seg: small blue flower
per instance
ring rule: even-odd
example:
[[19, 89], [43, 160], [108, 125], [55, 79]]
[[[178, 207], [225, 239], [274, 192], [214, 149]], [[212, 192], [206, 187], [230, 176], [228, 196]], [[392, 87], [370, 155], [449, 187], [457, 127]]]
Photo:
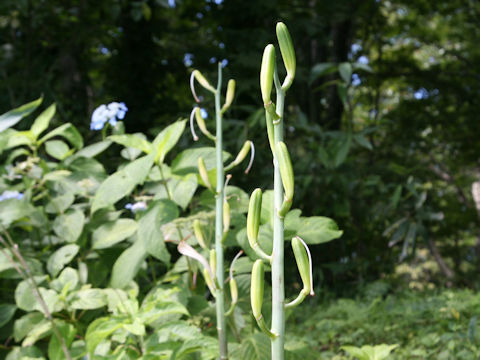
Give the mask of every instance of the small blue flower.
[[228, 61], [227, 59], [223, 59], [221, 62], [221, 65], [223, 68], [227, 66], [228, 65]]
[[20, 200], [23, 199], [24, 195], [24, 194], [17, 191], [13, 191], [7, 190], [0, 195], [0, 201], [3, 201], [9, 199], [16, 199]]
[[168, 0], [168, 3], [169, 7], [174, 8], [176, 7], [176, 3], [175, 0]]
[[186, 53], [185, 55], [184, 53], [184, 57], [183, 61], [185, 66], [190, 67], [193, 63], [193, 61], [194, 55], [190, 53]]
[[203, 108], [201, 108], [200, 111], [201, 116], [204, 120], [205, 119], [209, 116], [208, 115], [207, 111]]
[[125, 206], [126, 209], [130, 210], [134, 213], [138, 212], [136, 211], [141, 211], [147, 209], [147, 205], [146, 202], [142, 201], [131, 204], [133, 203], [127, 203]]
[[213, 57], [209, 59], [209, 61], [212, 65], [213, 64], [217, 61], [216, 57]]
[[113, 102], [105, 106], [104, 103], [95, 109], [92, 115], [90, 129], [93, 130], [101, 130], [107, 122], [111, 125], [115, 126], [118, 120], [122, 120], [125, 116], [128, 109], [124, 103]]

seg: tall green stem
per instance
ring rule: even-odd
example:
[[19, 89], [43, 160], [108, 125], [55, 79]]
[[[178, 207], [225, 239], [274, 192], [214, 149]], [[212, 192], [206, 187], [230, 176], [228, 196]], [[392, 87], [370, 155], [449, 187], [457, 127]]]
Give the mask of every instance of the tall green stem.
[[[272, 340], [271, 347], [271, 351], [272, 359], [279, 360], [284, 360], [285, 311], [284, 308], [285, 299], [284, 282], [284, 219], [278, 215], [278, 211], [282, 205], [283, 201], [283, 186], [278, 161], [274, 155], [274, 202], [273, 237], [272, 270], [272, 326], [271, 331], [277, 336]], [[283, 140], [283, 122], [284, 102], [285, 94], [282, 89], [276, 70], [274, 76], [276, 91], [276, 111], [280, 118], [274, 125], [274, 140], [275, 144]]]
[[224, 178], [222, 132], [222, 116], [220, 104], [222, 75], [222, 67], [220, 63], [218, 65], [218, 81], [215, 96], [216, 128], [216, 210], [215, 233], [215, 246], [217, 267], [216, 268], [216, 280], [217, 285], [216, 289], [216, 305], [217, 325], [219, 345], [220, 360], [224, 360], [228, 359], [227, 337], [226, 330], [225, 310], [224, 287], [224, 272], [223, 237], [223, 213], [224, 191]]

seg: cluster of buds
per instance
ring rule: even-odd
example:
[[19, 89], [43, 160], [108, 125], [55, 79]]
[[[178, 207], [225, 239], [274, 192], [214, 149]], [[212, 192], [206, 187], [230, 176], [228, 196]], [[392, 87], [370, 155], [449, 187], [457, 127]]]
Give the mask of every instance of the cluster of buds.
[[[260, 74], [260, 82], [262, 98], [264, 103], [267, 126], [267, 133], [274, 161], [279, 170], [282, 182], [284, 195], [282, 203], [274, 209], [279, 219], [283, 219], [291, 208], [294, 192], [294, 175], [290, 156], [286, 145], [281, 139], [275, 137], [276, 127], [283, 124], [283, 103], [281, 113], [277, 113], [276, 105], [271, 99], [271, 94], [274, 83], [278, 95], [284, 97], [285, 93], [290, 87], [295, 76], [296, 62], [293, 46], [287, 27], [282, 23], [278, 23], [276, 29], [279, 46], [287, 75], [282, 84], [278, 78], [275, 49], [274, 45], [268, 44], [264, 50]], [[276, 255], [274, 251], [272, 255], [265, 253], [260, 246], [258, 241], [262, 204], [262, 190], [258, 188], [251, 194], [247, 218], [247, 235], [249, 244], [259, 258], [255, 262], [252, 269], [251, 284], [251, 308], [258, 325], [261, 330], [274, 339], [279, 335], [269, 329], [265, 323], [262, 311], [264, 288], [264, 263], [272, 264]], [[308, 247], [302, 239], [296, 236], [291, 242], [297, 265], [303, 284], [303, 288], [296, 299], [284, 305], [286, 308], [295, 306], [301, 303], [307, 295], [313, 295], [312, 259]]]

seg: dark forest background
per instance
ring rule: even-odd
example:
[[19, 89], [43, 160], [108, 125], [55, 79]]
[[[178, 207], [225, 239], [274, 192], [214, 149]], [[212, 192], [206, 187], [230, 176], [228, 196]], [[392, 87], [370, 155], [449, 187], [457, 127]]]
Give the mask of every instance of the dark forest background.
[[[317, 273], [331, 286], [347, 291], [352, 283], [359, 284], [395, 273], [399, 263], [421, 268], [425, 264], [434, 264], [423, 273], [433, 284], [477, 287], [480, 249], [479, 217], [472, 190], [473, 183], [479, 181], [480, 125], [480, 4], [475, 0], [311, 1], [296, 0], [226, 1], [170, 0], [1, 0], [0, 5], [0, 114], [43, 95], [46, 103], [57, 102], [56, 123], [72, 122], [88, 138], [98, 135], [89, 130], [91, 113], [99, 104], [122, 100], [129, 108], [124, 124], [128, 132], [142, 131], [151, 136], [180, 117], [187, 117], [193, 105], [188, 80], [194, 67], [214, 81], [217, 61], [228, 60], [224, 75], [237, 80], [237, 95], [226, 122], [226, 147], [239, 148], [247, 137], [255, 142], [258, 156], [250, 177], [237, 176], [235, 182], [249, 192], [263, 181], [265, 186], [271, 182], [270, 153], [265, 133], [263, 110], [259, 87], [259, 70], [264, 44], [276, 41], [274, 30], [277, 20], [285, 21], [291, 33], [297, 57], [297, 76], [287, 98], [286, 111], [286, 136], [296, 172], [295, 207], [302, 208], [305, 215], [322, 215], [334, 218], [344, 233], [343, 237], [316, 250]], [[192, 145], [191, 137], [186, 132], [177, 151]], [[213, 114], [213, 103], [205, 102], [205, 109]]]

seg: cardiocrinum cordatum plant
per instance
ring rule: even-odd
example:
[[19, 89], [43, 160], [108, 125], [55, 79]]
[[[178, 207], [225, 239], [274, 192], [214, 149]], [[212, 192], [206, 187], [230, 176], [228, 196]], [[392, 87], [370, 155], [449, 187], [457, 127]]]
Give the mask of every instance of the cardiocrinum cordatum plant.
[[[261, 220], [262, 202], [262, 190], [258, 188], [251, 195], [247, 219], [247, 233], [248, 241], [258, 258], [253, 265], [251, 283], [251, 305], [253, 314], [260, 329], [271, 338], [271, 358], [277, 360], [284, 360], [285, 328], [285, 309], [299, 305], [309, 294], [313, 295], [312, 259], [306, 242], [299, 236], [294, 236], [291, 242], [297, 265], [303, 284], [303, 288], [295, 299], [286, 304], [285, 300], [284, 271], [284, 225], [285, 219], [291, 207], [294, 193], [294, 176], [288, 148], [284, 142], [284, 106], [286, 93], [292, 84], [295, 76], [296, 64], [295, 54], [291, 38], [286, 26], [281, 22], [277, 24], [276, 31], [281, 54], [286, 71], [286, 76], [283, 82], [280, 81], [277, 69], [275, 47], [271, 44], [267, 45], [263, 54], [260, 76], [260, 82], [262, 98], [264, 104], [268, 138], [274, 161], [274, 183], [273, 208], [270, 212], [273, 217], [273, 247], [272, 254], [268, 255], [261, 247], [259, 241], [259, 229]], [[272, 280], [272, 323], [269, 329], [262, 314], [262, 302], [263, 304], [265, 262], [271, 266]], [[312, 241], [315, 243], [327, 241], [340, 236], [341, 232], [329, 235], [321, 241]], [[276, 94], [276, 102], [271, 101], [271, 93], [274, 84]], [[307, 221], [304, 226], [309, 226]]]
[[228, 359], [226, 317], [232, 314], [238, 298], [238, 293], [236, 281], [233, 277], [233, 266], [235, 261], [244, 251], [240, 251], [231, 263], [229, 275], [229, 283], [231, 299], [231, 304], [228, 310], [225, 310], [224, 279], [224, 242], [230, 227], [230, 206], [224, 192], [231, 177], [230, 173], [225, 177], [224, 173], [232, 169], [243, 161], [250, 151], [250, 162], [244, 173], [248, 173], [252, 165], [254, 154], [254, 147], [253, 142], [247, 140], [235, 159], [228, 165], [224, 167], [223, 158], [222, 129], [223, 115], [231, 106], [235, 91], [235, 82], [232, 78], [228, 82], [224, 106], [221, 107], [222, 65], [219, 62], [217, 87], [215, 89], [197, 69], [193, 71], [191, 77], [191, 85], [192, 93], [197, 103], [201, 101], [197, 95], [194, 86], [195, 80], [208, 91], [214, 94], [215, 100], [216, 128], [215, 136], [208, 131], [200, 109], [197, 105], [192, 111], [190, 119], [191, 130], [194, 140], [198, 140], [194, 127], [194, 119], [203, 134], [215, 143], [216, 163], [215, 168], [208, 171], [203, 157], [198, 157], [198, 169], [200, 177], [203, 183], [215, 196], [215, 243], [213, 248], [209, 248], [204, 236], [201, 222], [197, 218], [193, 223], [194, 234], [199, 244], [209, 256], [209, 261], [185, 242], [181, 241], [178, 247], [179, 252], [195, 259], [201, 263], [206, 284], [215, 298], [218, 336], [219, 342], [219, 354], [221, 360]]

